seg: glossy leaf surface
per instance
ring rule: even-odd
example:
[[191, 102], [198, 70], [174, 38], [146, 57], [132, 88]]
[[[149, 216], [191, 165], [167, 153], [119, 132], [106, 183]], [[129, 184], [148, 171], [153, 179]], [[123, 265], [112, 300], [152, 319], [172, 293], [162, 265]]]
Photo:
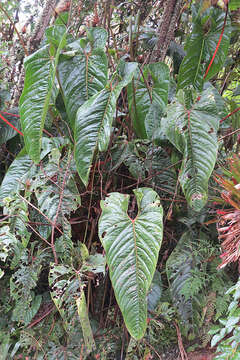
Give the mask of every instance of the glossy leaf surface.
[[[5, 197], [10, 196], [11, 192], [15, 192], [19, 189], [25, 186], [25, 182], [28, 174], [33, 164], [32, 161], [27, 153], [26, 148], [23, 148], [16, 157], [15, 159], [9, 167], [1, 184], [0, 189], [0, 201]], [[53, 148], [58, 148], [63, 144], [69, 141], [60, 137], [56, 138], [49, 138], [43, 137], [42, 142], [42, 149], [40, 157], [41, 161]]]
[[90, 169], [95, 150], [106, 151], [109, 141], [111, 132], [113, 117], [116, 107], [116, 103], [122, 89], [125, 86], [130, 82], [137, 67], [137, 63], [125, 63], [121, 62], [120, 64], [118, 73], [120, 81], [113, 85], [111, 84], [107, 85], [104, 89], [92, 97], [81, 106], [78, 111], [76, 116], [75, 131], [75, 139], [76, 143], [75, 150], [75, 159], [79, 175], [84, 184], [87, 185], [89, 176]]
[[[147, 128], [152, 127], [151, 123], [152, 121], [152, 112], [155, 111], [160, 115], [167, 105], [168, 98], [169, 78], [169, 69], [166, 64], [159, 62], [145, 65], [142, 73], [138, 72], [132, 82], [128, 87], [128, 95], [129, 107], [134, 129], [138, 137], [143, 138], [148, 138], [149, 132]], [[158, 123], [154, 125], [157, 127]]]
[[65, 105], [69, 121], [73, 129], [74, 127], [75, 119], [78, 108], [86, 101], [104, 88], [107, 82], [107, 57], [102, 49], [96, 49], [89, 54], [83, 51], [74, 56], [61, 55], [58, 68], [60, 85], [62, 90]]
[[191, 85], [195, 87], [196, 89], [201, 91], [205, 79], [205, 81], [213, 77], [223, 66], [226, 58], [231, 36], [231, 31], [230, 20], [228, 17], [227, 21], [222, 39], [214, 60], [206, 78], [204, 79], [205, 72], [217, 46], [224, 23], [225, 13], [220, 9], [212, 8], [207, 10], [204, 14], [199, 13], [194, 17], [192, 34], [188, 37], [185, 48], [186, 54], [181, 64], [178, 79], [178, 89], [182, 89]]
[[65, 43], [65, 33], [61, 40], [57, 51], [55, 57], [50, 55], [50, 50], [49, 46], [45, 46], [34, 53], [27, 58], [24, 63], [26, 73], [25, 78], [24, 89], [20, 99], [20, 115], [22, 128], [27, 152], [32, 160], [37, 163], [40, 161], [40, 155], [42, 138], [42, 134], [46, 118], [52, 95], [54, 94], [56, 69], [59, 57], [60, 51]]
[[[0, 145], [4, 144], [5, 143], [12, 138], [17, 135], [18, 135], [17, 131], [15, 130], [7, 124], [1, 119], [0, 120]], [[13, 115], [9, 114], [8, 114], [3, 113], [2, 115], [0, 111], [0, 114], [7, 120], [15, 127], [19, 130], [21, 130], [19, 119], [15, 116], [14, 117], [14, 113], [17, 112], [13, 110], [9, 110], [13, 112]]]
[[202, 93], [199, 102], [197, 98], [195, 102], [187, 111], [189, 100], [182, 92], [178, 95], [179, 100], [169, 106], [168, 110], [167, 117], [162, 119], [162, 125], [166, 135], [169, 140], [183, 155], [183, 159], [179, 179], [186, 198], [190, 206], [196, 211], [200, 211], [207, 201], [208, 195], [208, 180], [213, 170], [216, 160], [218, 147], [217, 138], [217, 133], [219, 125], [219, 116], [215, 101], [214, 94], [210, 88]]
[[163, 213], [159, 198], [156, 192], [148, 188], [141, 188], [134, 191], [138, 207], [138, 213], [134, 220], [128, 216], [129, 196], [118, 193], [112, 193], [106, 200], [101, 202], [102, 213], [99, 222], [99, 235], [106, 253], [107, 261], [109, 268], [110, 276], [116, 298], [123, 315], [125, 323], [131, 335], [136, 339], [142, 338], [145, 332], [147, 323], [147, 293], [151, 283], [154, 274], [162, 239], [162, 219]]

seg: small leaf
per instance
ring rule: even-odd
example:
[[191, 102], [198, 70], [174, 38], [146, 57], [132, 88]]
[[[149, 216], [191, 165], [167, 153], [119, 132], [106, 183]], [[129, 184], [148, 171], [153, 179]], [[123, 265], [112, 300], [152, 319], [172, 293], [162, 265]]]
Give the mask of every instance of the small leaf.
[[128, 208], [129, 195], [125, 195], [117, 193], [112, 193], [106, 200], [101, 202], [102, 213], [99, 222], [99, 236], [105, 250], [111, 279], [117, 301], [122, 312], [125, 323], [131, 335], [136, 339], [141, 339], [145, 332], [147, 324], [147, 293], [152, 281], [157, 261], [162, 239], [162, 217], [163, 213], [159, 198], [156, 192], [148, 188], [141, 188], [133, 191], [137, 199], [138, 213], [134, 220], [129, 217], [127, 212]]
[[88, 312], [84, 291], [82, 290], [80, 295], [81, 296], [76, 299], [76, 303], [78, 312], [78, 314], [82, 328], [85, 345], [86, 349], [85, 350], [86, 354], [90, 354], [96, 347], [93, 336], [91, 326], [89, 321]]

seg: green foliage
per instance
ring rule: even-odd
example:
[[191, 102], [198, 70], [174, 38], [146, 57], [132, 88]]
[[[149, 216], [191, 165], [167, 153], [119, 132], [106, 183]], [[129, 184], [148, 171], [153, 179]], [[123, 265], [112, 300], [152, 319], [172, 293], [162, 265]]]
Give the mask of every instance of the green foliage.
[[183, 158], [179, 180], [183, 189], [186, 199], [191, 207], [196, 211], [200, 211], [206, 203], [208, 198], [208, 180], [216, 162], [218, 146], [217, 141], [217, 134], [219, 123], [218, 111], [212, 89], [208, 88], [197, 98], [196, 94], [188, 92], [179, 91], [176, 101], [169, 105], [167, 117], [162, 119], [162, 124], [167, 137], [179, 152], [183, 153]]
[[[42, 138], [42, 134], [49, 106], [51, 102], [51, 97], [54, 97], [55, 79], [57, 66], [59, 59], [60, 51], [63, 47], [66, 41], [66, 33], [64, 33], [58, 46], [57, 50], [52, 52], [52, 48], [48, 45], [42, 48], [27, 58], [24, 65], [26, 73], [24, 89], [20, 101], [20, 107], [21, 125], [23, 130], [26, 149], [31, 159], [37, 163], [40, 161], [40, 157]], [[33, 108], [34, 102], [37, 105]]]
[[[211, 176], [215, 166], [221, 174], [226, 153], [239, 152], [238, 85], [237, 61], [239, 44], [236, 16], [238, 7], [234, 0], [229, 2], [229, 16], [221, 8], [204, 1], [194, 3], [191, 10], [187, 5], [182, 8], [173, 41], [168, 44], [168, 35], [157, 31], [156, 26], [165, 10], [151, 11], [151, 6], [140, 0], [138, 10], [132, 2], [100, 6], [99, 2], [82, 0], [80, 6], [77, 1], [70, 2], [70, 12], [59, 15], [47, 29], [39, 49], [24, 59], [22, 47], [25, 39], [11, 37], [9, 18], [3, 19], [0, 6], [1, 31], [0, 90], [0, 109], [8, 107], [11, 96], [15, 97], [17, 80], [24, 60], [25, 80], [19, 108], [20, 123], [8, 117], [17, 126], [21, 126], [25, 138], [17, 136], [14, 130], [0, 123], [0, 169], [2, 181], [0, 188], [0, 358], [43, 360], [66, 359], [145, 359], [159, 357], [162, 350], [176, 343], [179, 338], [176, 328], [180, 328], [182, 339], [193, 347], [200, 343], [205, 348], [210, 338], [208, 332], [212, 324], [223, 324], [216, 329], [213, 345], [222, 340], [221, 352], [231, 356], [234, 350], [239, 357], [237, 324], [239, 320], [238, 303], [238, 284], [234, 289], [234, 301], [229, 305], [230, 294], [225, 292], [232, 284], [228, 273], [234, 278], [235, 268], [218, 271], [219, 241], [213, 223], [217, 204], [208, 202], [215, 196], [216, 184]], [[235, 176], [223, 196], [229, 203], [239, 196], [238, 180]], [[152, 62], [152, 56], [165, 35], [167, 58], [162, 62]], [[8, 58], [7, 35], [14, 43], [13, 49], [20, 58]], [[12, 16], [20, 3], [4, 0], [3, 4]], [[10, 69], [15, 61], [16, 72], [10, 70], [6, 81], [4, 66]], [[232, 224], [221, 237], [232, 236]], [[235, 236], [234, 250], [239, 248]], [[228, 172], [231, 178], [236, 169]], [[229, 219], [229, 212], [222, 215]], [[170, 23], [169, 35], [173, 28]]]
[[224, 33], [222, 39], [211, 68], [206, 77], [203, 76], [211, 60], [218, 43], [221, 32], [223, 27], [225, 14], [222, 10], [214, 8], [209, 8], [203, 13], [194, 4], [193, 11], [193, 27], [191, 35], [188, 36], [185, 47], [186, 55], [181, 64], [179, 72], [178, 85], [178, 89], [184, 89], [189, 86], [192, 86], [199, 91], [202, 91], [204, 81], [212, 78], [222, 67], [226, 58], [231, 36], [231, 31], [230, 20], [228, 17], [226, 24]]
[[[218, 318], [221, 313], [225, 311], [228, 301], [228, 297], [223, 297], [228, 285], [231, 283], [224, 273], [219, 274], [216, 269], [216, 261], [208, 265], [208, 260], [216, 250], [210, 243], [210, 239], [202, 231], [198, 234], [192, 230], [188, 230], [183, 234], [176, 247], [171, 254], [167, 261], [166, 265], [167, 275], [170, 287], [171, 296], [183, 323], [182, 326], [188, 331], [192, 331], [199, 336], [199, 330], [205, 321], [211, 321], [206, 319], [207, 314], [202, 315], [202, 308], [213, 307], [213, 311], [209, 316], [213, 319], [215, 311], [215, 318]], [[209, 302], [209, 295], [212, 291], [215, 295], [211, 304]], [[217, 303], [216, 298], [222, 297], [223, 303]]]
[[97, 46], [97, 40], [94, 42], [96, 43], [92, 49], [82, 49], [81, 42], [74, 42], [69, 44], [68, 48], [74, 50], [74, 55], [66, 53], [61, 54], [60, 57], [58, 67], [60, 88], [62, 93], [69, 121], [74, 130], [75, 119], [78, 108], [86, 101], [103, 89], [106, 85], [107, 81], [107, 58], [104, 49], [105, 44], [104, 39], [106, 39], [106, 33], [104, 29], [96, 29], [103, 39], [103, 42]]
[[169, 77], [169, 69], [167, 65], [163, 63], [152, 63], [154, 64], [145, 65], [142, 71], [137, 73], [128, 88], [128, 93], [129, 111], [130, 109], [134, 130], [139, 138], [147, 138], [152, 139], [154, 133], [160, 125], [159, 121], [161, 116], [164, 112], [167, 104], [168, 99]]
[[138, 210], [136, 217], [133, 219], [128, 216], [128, 208], [129, 196], [117, 193], [112, 193], [105, 201], [101, 203], [102, 213], [99, 223], [99, 236], [106, 252], [110, 275], [116, 298], [123, 315], [126, 325], [131, 335], [136, 339], [142, 338], [146, 329], [147, 321], [147, 307], [146, 296], [154, 274], [162, 238], [162, 209], [158, 195], [153, 190], [146, 188], [141, 188], [134, 191], [136, 197]]
[[[214, 359], [217, 360], [221, 360], [226, 359], [233, 360], [238, 358], [240, 350], [239, 345], [239, 339], [240, 335], [239, 328], [238, 324], [240, 319], [239, 302], [240, 294], [240, 283], [238, 279], [238, 282], [227, 291], [227, 294], [231, 294], [232, 300], [228, 306], [227, 317], [220, 319], [220, 324], [213, 326], [209, 333], [213, 335], [211, 342], [212, 348], [218, 344], [216, 353], [218, 353]], [[224, 338], [227, 336], [226, 340]]]
[[[120, 62], [117, 74], [112, 79], [110, 83], [101, 91], [92, 97], [81, 106], [78, 111], [76, 116], [75, 129], [74, 133], [76, 142], [75, 153], [75, 159], [79, 175], [85, 186], [87, 186], [88, 182], [89, 174], [93, 159], [94, 153], [98, 151], [106, 151], [109, 143], [114, 112], [116, 111], [116, 103], [122, 89], [130, 82], [137, 67], [137, 63], [128, 63]], [[118, 79], [114, 81], [116, 77]]]

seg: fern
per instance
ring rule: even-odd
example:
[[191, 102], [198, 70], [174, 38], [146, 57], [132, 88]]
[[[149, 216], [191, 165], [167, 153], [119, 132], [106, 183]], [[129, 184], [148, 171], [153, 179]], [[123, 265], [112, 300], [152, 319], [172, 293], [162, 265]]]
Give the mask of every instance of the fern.
[[196, 268], [192, 270], [189, 276], [184, 283], [180, 291], [180, 294], [184, 296], [185, 300], [187, 301], [191, 298], [195, 297], [201, 290], [203, 290], [206, 285], [206, 274], [199, 271], [200, 270]]

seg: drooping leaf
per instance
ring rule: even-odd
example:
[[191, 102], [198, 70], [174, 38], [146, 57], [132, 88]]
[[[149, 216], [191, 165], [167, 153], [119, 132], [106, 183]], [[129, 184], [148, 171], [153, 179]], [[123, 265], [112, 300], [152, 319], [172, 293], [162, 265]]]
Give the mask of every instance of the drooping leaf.
[[78, 314], [82, 328], [84, 339], [86, 350], [86, 354], [90, 354], [96, 347], [94, 340], [92, 331], [91, 326], [89, 321], [88, 312], [85, 295], [83, 290], [82, 290], [80, 295], [81, 296], [76, 299], [76, 303], [78, 312]]
[[111, 131], [113, 117], [116, 107], [116, 103], [122, 88], [130, 82], [137, 67], [137, 63], [125, 63], [121, 62], [119, 66], [119, 73], [120, 81], [116, 84], [109, 84], [101, 91], [93, 96], [80, 107], [76, 115], [75, 130], [75, 134], [74, 134], [76, 143], [75, 148], [75, 159], [79, 175], [84, 184], [87, 185], [93, 157], [96, 150], [102, 151], [106, 150], [109, 142]]
[[25, 80], [24, 89], [20, 99], [20, 114], [25, 143], [27, 152], [32, 160], [37, 163], [40, 161], [40, 155], [42, 138], [42, 134], [51, 98], [55, 85], [55, 78], [56, 70], [59, 58], [60, 52], [65, 43], [66, 32], [62, 37], [55, 55], [54, 57], [50, 52], [50, 46], [45, 46], [28, 57], [26, 59], [24, 63], [26, 73]]
[[26, 148], [23, 148], [12, 163], [9, 168], [2, 182], [0, 189], [0, 200], [2, 200], [9, 195], [12, 191], [16, 191], [21, 185], [22, 180], [23, 181], [24, 177], [29, 170], [33, 163], [26, 151]]
[[[25, 147], [19, 152], [19, 153], [8, 169], [7, 173], [6, 173], [1, 185], [0, 190], [0, 201], [2, 201], [4, 197], [7, 197], [11, 192], [15, 192], [24, 185], [28, 174], [33, 164], [33, 163], [28, 154]], [[42, 150], [40, 156], [41, 161], [54, 147], [59, 147], [63, 145], [68, 143], [68, 140], [60, 137], [54, 138], [49, 138], [43, 137], [42, 142]]]
[[126, 326], [131, 335], [136, 339], [142, 338], [145, 332], [147, 323], [147, 301], [146, 297], [154, 274], [162, 239], [162, 209], [159, 198], [156, 192], [148, 188], [141, 188], [133, 191], [137, 199], [138, 213], [134, 220], [129, 217], [127, 213], [128, 209], [129, 195], [125, 195], [117, 193], [112, 193], [106, 200], [101, 202], [102, 213], [99, 222], [99, 236], [105, 250], [111, 279], [117, 301], [122, 312]]
[[102, 49], [96, 49], [89, 54], [83, 51], [80, 53], [74, 56], [61, 55], [58, 67], [60, 84], [69, 121], [74, 130], [75, 117], [78, 109], [84, 102], [103, 89], [107, 82], [107, 57]]
[[[80, 205], [81, 200], [72, 172], [73, 162], [72, 158], [68, 163], [67, 159], [62, 159], [60, 151], [57, 149], [53, 149], [49, 157], [50, 159], [48, 164], [44, 167], [43, 172], [39, 173], [32, 185], [31, 189], [34, 189], [36, 197], [38, 201], [38, 205], [40, 209], [52, 222], [58, 214], [58, 222], [62, 224], [63, 222], [64, 215], [68, 215]], [[49, 177], [54, 178], [54, 182], [49, 184]], [[64, 190], [61, 191], [61, 187], [64, 182]], [[48, 173], [48, 178], [44, 175]]]
[[162, 292], [163, 287], [161, 278], [161, 274], [156, 270], [154, 274], [154, 275], [150, 288], [147, 299], [148, 303], [148, 311], [154, 311], [158, 304], [160, 300]]
[[214, 76], [223, 67], [230, 42], [231, 32], [230, 20], [228, 16], [222, 39], [214, 60], [210, 69], [205, 79], [204, 76], [206, 70], [216, 49], [224, 23], [225, 14], [221, 9], [213, 8], [212, 7], [203, 13], [199, 12], [193, 19], [193, 27], [192, 34], [188, 37], [185, 48], [186, 54], [181, 64], [178, 79], [178, 90], [191, 85], [198, 90], [202, 91], [203, 83]]
[[61, 265], [51, 264], [49, 275], [49, 284], [51, 288], [51, 295], [52, 299], [60, 314], [64, 322], [64, 326], [67, 331], [71, 331], [71, 328], [78, 317], [77, 316], [77, 308], [75, 298], [79, 297], [81, 291], [78, 286], [80, 286], [79, 281], [75, 275], [74, 271], [69, 266], [65, 265]]
[[215, 101], [214, 94], [211, 89], [207, 89], [201, 95], [200, 100], [196, 99], [195, 104], [189, 106], [189, 99], [180, 93], [178, 97], [180, 99], [169, 106], [168, 110], [167, 117], [162, 119], [162, 125], [165, 133], [170, 142], [183, 154], [183, 159], [179, 179], [186, 198], [190, 206], [196, 211], [200, 211], [207, 201], [208, 195], [208, 180], [214, 167], [216, 160], [218, 147], [217, 138], [217, 134], [219, 123], [219, 116]]
[[9, 226], [5, 225], [7, 226], [2, 226], [0, 229], [0, 261], [5, 262], [8, 256], [13, 254], [14, 246], [16, 245], [17, 241], [16, 237], [10, 231], [10, 230]]
[[[130, 112], [133, 123], [134, 129], [138, 137], [145, 138], [152, 138], [153, 131], [147, 131], [147, 129], [151, 128], [152, 115], [150, 115], [153, 110], [158, 113], [158, 118], [164, 110], [167, 104], [168, 99], [169, 77], [169, 69], [166, 64], [159, 62], [145, 65], [142, 74], [139, 71], [128, 88], [128, 99]], [[160, 123], [154, 125], [156, 129], [159, 124]]]

